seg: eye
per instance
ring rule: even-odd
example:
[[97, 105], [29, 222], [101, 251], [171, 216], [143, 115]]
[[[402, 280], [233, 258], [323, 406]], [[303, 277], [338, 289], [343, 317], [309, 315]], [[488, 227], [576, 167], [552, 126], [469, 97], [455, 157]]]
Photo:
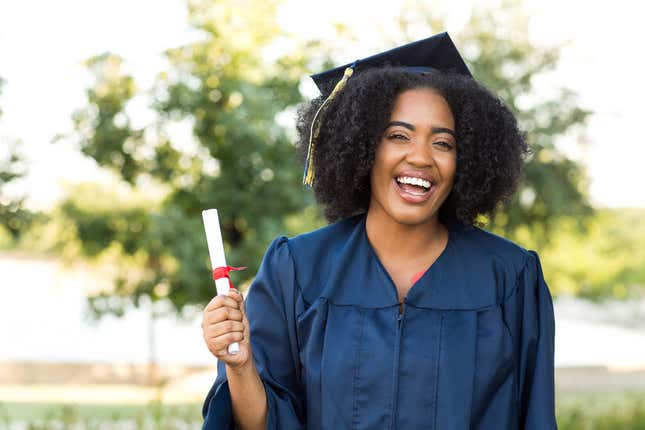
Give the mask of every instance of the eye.
[[437, 145], [442, 147], [443, 149], [448, 150], [449, 150], [453, 148], [453, 145], [445, 141], [438, 141], [433, 143], [435, 144], [433, 145]]
[[408, 140], [410, 139], [406, 136], [402, 134], [398, 133], [393, 133], [389, 135], [388, 134], [388, 139], [404, 140]]

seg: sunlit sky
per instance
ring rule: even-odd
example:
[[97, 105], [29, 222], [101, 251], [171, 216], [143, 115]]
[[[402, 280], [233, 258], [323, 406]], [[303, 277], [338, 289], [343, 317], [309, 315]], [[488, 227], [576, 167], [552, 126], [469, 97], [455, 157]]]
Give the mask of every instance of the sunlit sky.
[[[128, 68], [135, 76], [141, 87], [149, 86], [161, 65], [160, 53], [166, 48], [188, 42], [192, 36], [187, 27], [185, 6], [182, 0], [143, 0], [129, 1], [67, 0], [49, 1], [23, 0], [0, 2], [0, 76], [7, 81], [0, 102], [4, 114], [0, 120], [0, 138], [22, 139], [31, 172], [21, 187], [30, 197], [33, 206], [45, 207], [61, 195], [61, 183], [100, 179], [95, 165], [82, 157], [70, 143], [51, 144], [52, 136], [70, 131], [72, 111], [84, 105], [84, 91], [91, 81], [81, 63], [86, 58], [107, 51], [118, 53], [126, 59]], [[584, 151], [564, 149], [586, 165], [590, 181], [592, 202], [598, 205], [616, 207], [645, 207], [645, 169], [641, 166], [645, 157], [645, 142], [641, 126], [645, 113], [645, 61], [641, 44], [645, 37], [639, 2], [614, 0], [610, 8], [606, 2], [539, 0], [527, 0], [525, 6], [531, 17], [530, 34], [537, 43], [569, 42], [563, 51], [556, 77], [558, 82], [578, 92], [583, 106], [593, 111], [587, 131], [590, 144]], [[382, 44], [374, 34], [375, 22], [386, 26], [398, 9], [394, 1], [347, 2], [339, 0], [329, 1], [323, 10], [320, 2], [292, 0], [281, 10], [280, 22], [290, 31], [304, 38], [333, 35], [332, 22], [346, 22], [359, 35], [365, 35], [361, 44], [348, 44], [346, 57], [338, 59], [339, 64], [391, 47]], [[437, 6], [445, 15], [449, 33], [458, 34], [473, 7], [482, 7], [495, 2], [454, 1]], [[425, 28], [411, 29], [412, 36], [420, 38], [430, 36]]]

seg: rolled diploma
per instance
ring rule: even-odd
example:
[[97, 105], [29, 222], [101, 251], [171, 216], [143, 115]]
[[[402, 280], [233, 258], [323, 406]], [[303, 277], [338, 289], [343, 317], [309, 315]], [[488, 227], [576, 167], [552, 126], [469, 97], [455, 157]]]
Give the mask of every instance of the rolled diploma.
[[[226, 262], [217, 209], [202, 210], [202, 214], [212, 269], [220, 267], [226, 266]], [[227, 295], [230, 288], [229, 279], [225, 278], [215, 280], [217, 295]], [[228, 350], [229, 354], [237, 354], [239, 351], [239, 345], [236, 341], [228, 346]]]

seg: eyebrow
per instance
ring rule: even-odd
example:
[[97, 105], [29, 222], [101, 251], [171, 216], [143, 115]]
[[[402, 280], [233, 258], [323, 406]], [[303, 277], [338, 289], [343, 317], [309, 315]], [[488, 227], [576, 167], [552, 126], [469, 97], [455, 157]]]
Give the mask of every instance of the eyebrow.
[[[387, 124], [387, 128], [394, 126], [400, 126], [408, 129], [412, 131], [416, 130], [415, 126], [409, 123], [401, 121], [392, 121]], [[452, 129], [444, 127], [432, 127], [431, 130], [432, 134], [446, 133], [456, 138], [455, 132]]]

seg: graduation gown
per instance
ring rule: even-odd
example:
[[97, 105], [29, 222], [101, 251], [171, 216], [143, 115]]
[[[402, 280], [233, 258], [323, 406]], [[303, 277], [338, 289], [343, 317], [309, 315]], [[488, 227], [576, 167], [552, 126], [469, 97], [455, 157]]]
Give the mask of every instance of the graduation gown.
[[[396, 288], [368, 241], [363, 214], [290, 239], [281, 236], [271, 243], [246, 299], [246, 311], [250, 323], [253, 358], [266, 390], [268, 406], [267, 429], [332, 429], [549, 430], [557, 428], [554, 410], [554, 316], [551, 296], [544, 280], [538, 255], [490, 232], [456, 223], [448, 223], [449, 237], [445, 250], [408, 292], [401, 313]], [[224, 363], [219, 362], [216, 380], [203, 405], [204, 429], [235, 429]]]

